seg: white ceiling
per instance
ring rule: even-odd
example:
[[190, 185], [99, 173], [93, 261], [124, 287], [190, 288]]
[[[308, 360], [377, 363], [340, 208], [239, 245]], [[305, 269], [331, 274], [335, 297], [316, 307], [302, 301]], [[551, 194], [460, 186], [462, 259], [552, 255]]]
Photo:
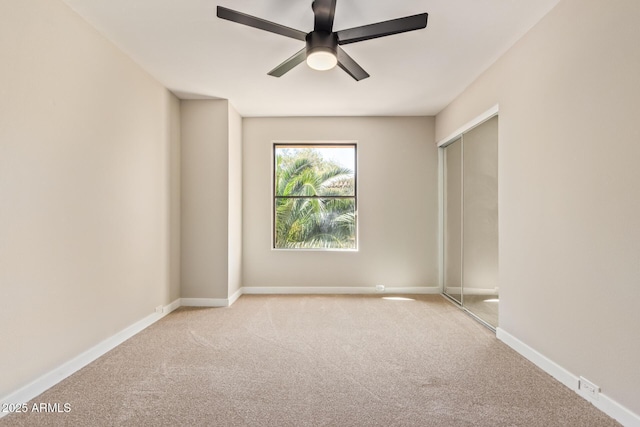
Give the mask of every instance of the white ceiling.
[[314, 71], [303, 63], [280, 78], [268, 76], [267, 72], [302, 48], [303, 42], [217, 18], [215, 9], [219, 5], [307, 32], [313, 30], [313, 14], [310, 0], [63, 0], [164, 85], [183, 99], [228, 98], [242, 116], [327, 116], [436, 115], [549, 11], [560, 0], [337, 0], [334, 31], [425, 12], [430, 13], [426, 29], [346, 45], [342, 48], [372, 76], [358, 83], [339, 68], [324, 72]]

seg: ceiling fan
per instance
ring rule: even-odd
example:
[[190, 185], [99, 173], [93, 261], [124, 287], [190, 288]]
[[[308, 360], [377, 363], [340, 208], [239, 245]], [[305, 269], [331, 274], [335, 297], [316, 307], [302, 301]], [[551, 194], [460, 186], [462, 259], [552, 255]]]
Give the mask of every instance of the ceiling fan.
[[217, 6], [217, 17], [306, 42], [306, 47], [302, 49], [269, 72], [271, 76], [280, 77], [305, 60], [310, 67], [317, 70], [329, 70], [337, 65], [357, 81], [367, 78], [369, 74], [348, 55], [340, 46], [347, 44], [425, 28], [427, 24], [428, 13], [424, 13], [362, 26], [333, 32], [333, 23], [335, 14], [336, 0], [314, 0], [311, 6], [315, 17], [314, 30], [308, 33], [229, 9], [221, 6]]

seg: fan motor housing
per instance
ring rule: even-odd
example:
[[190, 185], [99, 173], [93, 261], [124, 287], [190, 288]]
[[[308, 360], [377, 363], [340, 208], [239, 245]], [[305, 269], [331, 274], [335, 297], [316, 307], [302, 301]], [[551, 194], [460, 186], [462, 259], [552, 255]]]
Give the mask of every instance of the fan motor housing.
[[314, 52], [322, 51], [331, 52], [334, 56], [337, 55], [338, 39], [336, 33], [327, 32], [323, 31], [313, 31], [308, 33], [306, 37], [306, 51], [308, 55]]

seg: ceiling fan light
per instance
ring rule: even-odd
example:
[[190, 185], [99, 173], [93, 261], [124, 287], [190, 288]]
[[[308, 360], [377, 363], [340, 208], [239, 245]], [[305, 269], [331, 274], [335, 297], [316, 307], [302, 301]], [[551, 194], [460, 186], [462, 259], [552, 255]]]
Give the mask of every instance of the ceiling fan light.
[[338, 64], [337, 56], [338, 42], [336, 33], [333, 33], [325, 31], [313, 31], [307, 34], [306, 41], [307, 46], [306, 49], [307, 58], [306, 60], [309, 67], [316, 70], [325, 71], [333, 68]]
[[309, 53], [306, 60], [309, 67], [315, 70], [324, 71], [329, 70], [333, 68], [337, 65], [337, 58], [335, 54], [328, 50], [318, 49], [314, 51]]

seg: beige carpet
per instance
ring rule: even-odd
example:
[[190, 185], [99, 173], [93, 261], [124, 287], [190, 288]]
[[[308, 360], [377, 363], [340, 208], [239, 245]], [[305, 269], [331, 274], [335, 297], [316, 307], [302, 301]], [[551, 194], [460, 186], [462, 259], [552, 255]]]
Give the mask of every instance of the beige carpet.
[[496, 339], [492, 333], [439, 296], [423, 296], [411, 301], [386, 300], [378, 296], [242, 296], [231, 308], [205, 309], [181, 308], [35, 399], [36, 403], [69, 403], [71, 412], [13, 414], [0, 419], [0, 426], [409, 426], [612, 426], [618, 424]]

